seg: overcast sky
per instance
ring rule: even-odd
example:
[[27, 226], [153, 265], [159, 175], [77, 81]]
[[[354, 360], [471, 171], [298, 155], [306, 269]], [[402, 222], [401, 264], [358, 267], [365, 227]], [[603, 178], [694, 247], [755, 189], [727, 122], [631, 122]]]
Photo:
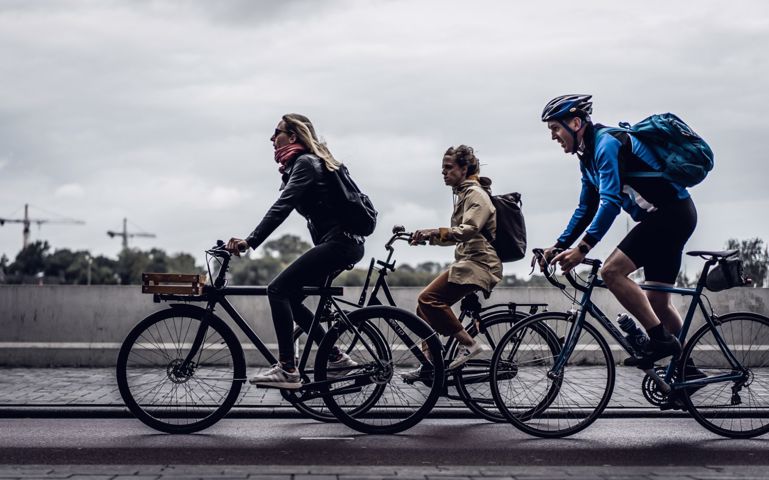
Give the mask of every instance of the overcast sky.
[[[769, 237], [767, 128], [769, 61], [769, 1], [559, 1], [537, 2], [483, 1], [54, 1], [0, 0], [0, 217], [21, 218], [28, 202], [32, 218], [55, 219], [70, 217], [87, 221], [85, 226], [49, 224], [32, 228], [32, 240], [47, 239], [54, 248], [86, 249], [115, 258], [121, 241], [107, 237], [106, 230], [120, 230], [123, 216], [129, 218], [129, 230], [155, 233], [157, 239], [133, 239], [131, 246], [201, 255], [216, 239], [247, 235], [278, 195], [279, 179], [269, 138], [282, 113], [299, 112], [310, 117], [336, 157], [347, 164], [355, 180], [371, 196], [380, 213], [379, 227], [367, 243], [366, 258], [381, 254], [391, 226], [397, 223], [412, 229], [448, 225], [453, 201], [439, 173], [442, 154], [449, 145], [473, 145], [497, 193], [521, 191], [531, 246], [551, 245], [564, 227], [577, 203], [580, 176], [576, 157], [565, 155], [539, 120], [542, 107], [551, 97], [566, 93], [594, 94], [594, 120], [604, 123], [635, 122], [652, 113], [675, 111], [709, 142], [716, 154], [715, 168], [704, 183], [692, 189], [700, 221], [688, 249], [721, 249], [728, 238]], [[399, 262], [450, 261], [451, 248], [403, 246], [396, 254]], [[21, 247], [21, 225], [0, 226], [0, 251], [13, 259]], [[606, 256], [626, 232], [629, 222], [623, 212], [595, 252]], [[302, 218], [295, 212], [273, 237], [292, 232], [310, 240]], [[527, 273], [526, 262], [505, 265], [507, 273]], [[699, 262], [690, 260], [686, 267], [693, 274]]]

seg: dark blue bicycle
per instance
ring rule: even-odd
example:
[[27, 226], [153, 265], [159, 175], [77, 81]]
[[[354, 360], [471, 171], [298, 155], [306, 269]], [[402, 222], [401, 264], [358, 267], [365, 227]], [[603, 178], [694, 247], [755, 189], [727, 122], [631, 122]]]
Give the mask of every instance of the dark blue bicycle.
[[[630, 356], [638, 356], [637, 350], [590, 299], [594, 288], [606, 286], [598, 277], [601, 264], [600, 260], [586, 259], [582, 263], [591, 267], [585, 281], [570, 273], [564, 277], [582, 295], [579, 300], [555, 275], [553, 266], [545, 272], [547, 279], [574, 301], [574, 308], [567, 312], [547, 312], [531, 316], [511, 329], [500, 342], [492, 358], [491, 373], [491, 390], [498, 408], [511, 423], [524, 432], [541, 437], [563, 437], [577, 433], [596, 420], [609, 402], [615, 382], [615, 362], [605, 337], [586, 319], [589, 313]], [[661, 291], [692, 297], [678, 338], [684, 347], [681, 357], [671, 359], [668, 364], [648, 369], [642, 385], [644, 395], [648, 401], [662, 409], [684, 408], [706, 429], [723, 436], [737, 438], [755, 437], [769, 432], [769, 317], [744, 311], [717, 315], [703, 291], [708, 287], [712, 289], [710, 272], [734, 278], [737, 250], [724, 251], [694, 251], [687, 254], [707, 260], [695, 288], [676, 288], [642, 285], [642, 289]], [[704, 323], [687, 339], [697, 309], [702, 313]], [[727, 285], [718, 289], [740, 285], [740, 278], [727, 279]], [[538, 259], [544, 258], [542, 249], [533, 251]], [[553, 342], [560, 346], [554, 353]]]

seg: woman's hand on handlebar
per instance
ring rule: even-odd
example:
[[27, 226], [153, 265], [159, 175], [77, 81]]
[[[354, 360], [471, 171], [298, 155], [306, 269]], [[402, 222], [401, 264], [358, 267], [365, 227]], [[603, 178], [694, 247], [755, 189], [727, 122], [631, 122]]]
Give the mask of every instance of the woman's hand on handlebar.
[[423, 245], [431, 239], [439, 234], [439, 229], [424, 229], [422, 230], [417, 230], [413, 233], [410, 241], [410, 245]]
[[249, 246], [245, 240], [233, 237], [228, 242], [225, 249], [236, 256], [240, 256], [240, 254], [245, 252], [248, 250]]
[[561, 249], [554, 246], [542, 250], [543, 254], [539, 255], [535, 254], [532, 258], [531, 262], [532, 272], [535, 265], [538, 264], [541, 272], [545, 272], [550, 264], [551, 264], [555, 256], [564, 251]]

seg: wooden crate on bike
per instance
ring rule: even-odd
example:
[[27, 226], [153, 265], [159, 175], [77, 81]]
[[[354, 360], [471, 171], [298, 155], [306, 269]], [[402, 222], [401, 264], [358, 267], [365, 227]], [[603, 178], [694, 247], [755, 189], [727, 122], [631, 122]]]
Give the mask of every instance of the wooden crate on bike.
[[166, 273], [142, 273], [142, 293], [155, 294], [169, 294], [192, 295], [198, 295], [202, 294], [203, 287], [206, 283], [206, 274], [188, 274]]

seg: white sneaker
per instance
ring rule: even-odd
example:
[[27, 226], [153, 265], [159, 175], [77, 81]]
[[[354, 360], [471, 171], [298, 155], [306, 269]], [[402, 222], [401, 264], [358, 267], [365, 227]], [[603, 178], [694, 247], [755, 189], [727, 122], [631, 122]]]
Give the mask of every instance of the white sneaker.
[[351, 369], [358, 366], [358, 363], [353, 360], [347, 353], [341, 353], [341, 355], [336, 361], [328, 361], [327, 379], [335, 379], [349, 374]]
[[280, 364], [275, 364], [272, 368], [260, 374], [256, 375], [249, 380], [250, 384], [271, 388], [275, 388], [290, 389], [294, 390], [302, 387], [301, 378], [298, 371], [291, 373], [283, 369]]
[[480, 342], [476, 341], [475, 344], [469, 347], [462, 345], [458, 348], [457, 354], [453, 361], [450, 363], [448, 368], [451, 370], [457, 368], [461, 366], [469, 360], [474, 357], [487, 350], [486, 346]]
[[400, 377], [406, 382], [414, 382], [420, 380], [429, 380], [433, 377], [432, 367], [428, 370], [421, 366], [413, 370], [411, 370], [400, 373]]

